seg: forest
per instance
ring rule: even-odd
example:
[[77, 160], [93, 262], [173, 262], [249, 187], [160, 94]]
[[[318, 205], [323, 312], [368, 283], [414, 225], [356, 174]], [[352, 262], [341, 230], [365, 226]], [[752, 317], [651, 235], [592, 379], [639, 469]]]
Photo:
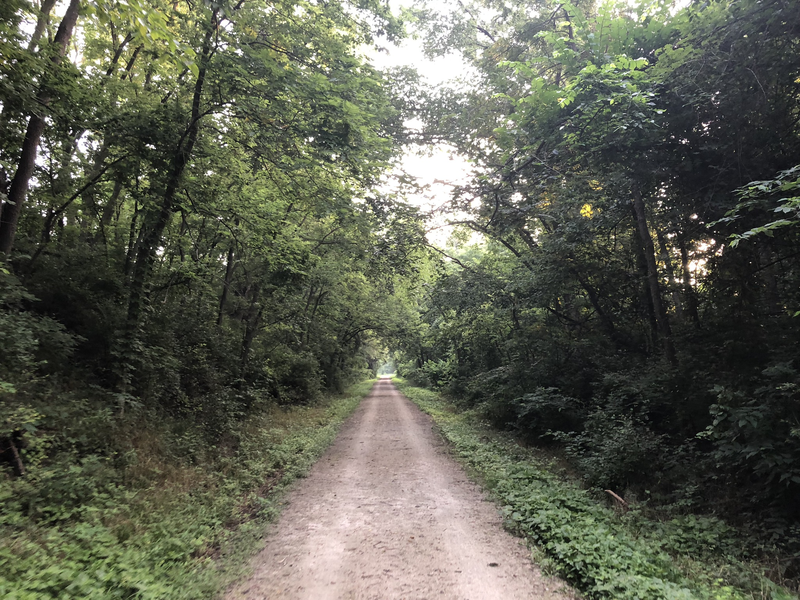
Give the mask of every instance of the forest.
[[[740, 537], [726, 553], [758, 562], [770, 580], [796, 591], [800, 585], [800, 42], [800, 8], [794, 0], [470, 0], [418, 3], [400, 10], [380, 0], [5, 0], [0, 8], [0, 595], [9, 598], [209, 598], [236, 575], [231, 565], [276, 509], [268, 494], [308, 467], [367, 388], [355, 385], [394, 365], [403, 379], [443, 394], [453, 411], [471, 415], [524, 446], [555, 457], [588, 492], [608, 501], [606, 490], [664, 521], [693, 515], [696, 539], [707, 541], [723, 529]], [[403, 155], [444, 147], [468, 161], [472, 170], [433, 215], [411, 202], [420, 185], [403, 172]], [[469, 81], [432, 87], [411, 67], [378, 70], [369, 54], [414, 36], [430, 57], [458, 54], [470, 67]], [[425, 232], [443, 219], [453, 231], [447, 244], [431, 243]], [[598, 590], [586, 597], [618, 597]]]

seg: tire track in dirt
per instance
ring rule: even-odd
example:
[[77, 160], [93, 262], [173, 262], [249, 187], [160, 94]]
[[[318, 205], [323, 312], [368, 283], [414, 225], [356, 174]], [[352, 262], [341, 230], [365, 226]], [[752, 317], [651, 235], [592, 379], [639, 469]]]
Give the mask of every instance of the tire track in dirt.
[[389, 379], [381, 379], [345, 424], [334, 444], [285, 498], [288, 504], [253, 563], [254, 575], [228, 590], [225, 600], [286, 599], [356, 599], [404, 599], [503, 600], [564, 598], [569, 592], [562, 582], [542, 576], [522, 543], [502, 529], [499, 513], [453, 459], [447, 455], [430, 419], [397, 391]]

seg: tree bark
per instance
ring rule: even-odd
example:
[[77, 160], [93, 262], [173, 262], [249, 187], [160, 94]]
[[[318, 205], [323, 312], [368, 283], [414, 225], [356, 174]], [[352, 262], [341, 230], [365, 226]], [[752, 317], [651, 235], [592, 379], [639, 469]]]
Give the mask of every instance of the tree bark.
[[772, 253], [768, 247], [762, 243], [759, 247], [758, 253], [759, 263], [759, 269], [764, 286], [764, 292], [762, 295], [762, 301], [766, 315], [771, 316], [781, 315], [785, 312], [781, 307], [778, 280], [776, 272], [777, 268], [777, 264]]
[[[650, 330], [650, 335], [648, 339], [647, 348], [648, 353], [653, 352], [659, 341], [659, 326], [655, 311], [649, 279], [649, 270], [644, 243], [641, 233], [638, 226], [634, 228], [633, 235], [634, 240], [633, 247], [641, 280], [641, 285], [637, 286], [639, 294], [639, 301], [642, 311], [646, 314]], [[635, 223], [637, 220], [637, 214], [631, 205], [632, 216]]]
[[614, 343], [618, 349], [626, 349], [642, 353], [628, 337], [617, 329], [612, 319], [603, 308], [600, 302], [600, 296], [597, 290], [590, 284], [588, 280], [580, 275], [577, 269], [570, 268], [570, 271], [576, 278], [581, 287], [586, 293], [592, 306], [608, 336]]
[[28, 47], [28, 52], [34, 52], [50, 20], [50, 14], [57, 1], [55, 0], [43, 0], [35, 28], [31, 36]]
[[[107, 69], [106, 74], [109, 78], [113, 74], [115, 69], [124, 50], [127, 45], [133, 38], [132, 34], [129, 33], [122, 41], [116, 49], [114, 55], [108, 68]], [[123, 80], [127, 72], [127, 70], [122, 76]], [[137, 53], [135, 50], [134, 55]]]
[[114, 187], [111, 194], [103, 208], [100, 221], [100, 230], [102, 231], [111, 224], [118, 207], [118, 200], [122, 190], [123, 184], [123, 175], [118, 172], [114, 182]]
[[306, 321], [306, 327], [304, 335], [304, 346], [308, 346], [310, 339], [311, 327], [315, 319], [316, 313], [325, 296], [327, 296], [327, 292], [320, 290], [316, 297], [312, 311], [310, 317]]
[[649, 288], [657, 325], [663, 346], [666, 359], [672, 365], [676, 364], [677, 360], [672, 339], [672, 333], [662, 298], [654, 246], [647, 222], [644, 203], [638, 187], [634, 186], [632, 191], [633, 199], [633, 209], [639, 234], [642, 240], [643, 248], [647, 265]]
[[261, 288], [257, 285], [254, 290], [250, 306], [244, 319], [245, 330], [243, 334], [242, 345], [240, 355], [240, 379], [245, 378], [251, 348], [263, 316], [264, 306], [259, 306]]
[[[10, 187], [8, 197], [0, 212], [0, 255], [8, 255], [13, 246], [21, 211], [35, 166], [39, 143], [45, 126], [44, 115], [32, 115], [29, 120], [17, 169]], [[59, 26], [54, 42], [56, 52], [51, 61], [57, 66], [62, 62], [76, 23], [80, 6], [80, 0], [72, 0]], [[42, 107], [47, 107], [51, 100], [50, 93], [44, 85], [37, 98]]]
[[685, 319], [682, 302], [679, 291], [679, 286], [675, 274], [666, 239], [660, 230], [656, 227], [656, 233], [661, 253], [662, 260], [664, 263], [670, 283], [670, 292], [674, 303], [677, 316], [681, 320]]

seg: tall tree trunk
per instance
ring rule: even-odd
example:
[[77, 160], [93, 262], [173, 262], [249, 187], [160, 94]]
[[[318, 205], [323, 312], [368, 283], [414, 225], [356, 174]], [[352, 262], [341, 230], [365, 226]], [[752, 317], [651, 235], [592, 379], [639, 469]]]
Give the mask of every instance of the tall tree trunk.
[[50, 20], [50, 14], [57, 1], [55, 0], [43, 0], [35, 28], [31, 36], [28, 47], [28, 52], [33, 52], [35, 51], [39, 41], [44, 33]]
[[654, 246], [647, 222], [644, 203], [638, 187], [634, 186], [632, 191], [633, 199], [633, 208], [636, 222], [643, 246], [648, 273], [648, 280], [653, 307], [666, 358], [669, 363], [675, 365], [677, 361], [673, 343], [671, 329], [663, 302], [660, 287]]
[[[648, 341], [648, 353], [653, 352], [659, 341], [659, 327], [652, 297], [652, 292], [649, 280], [649, 271], [644, 244], [641, 233], [637, 225], [634, 229], [633, 234], [634, 240], [633, 247], [636, 257], [637, 265], [641, 279], [641, 284], [638, 288], [639, 294], [639, 302], [643, 311], [647, 316], [648, 321], [650, 328], [650, 335]], [[632, 215], [635, 223], [638, 216], [631, 205]]]
[[144, 303], [147, 283], [156, 257], [156, 251], [171, 217], [180, 182], [198, 137], [201, 115], [200, 107], [208, 66], [212, 52], [213, 35], [218, 24], [217, 17], [218, 13], [215, 9], [211, 14], [201, 50], [198, 74], [194, 88], [191, 113], [187, 128], [179, 141], [170, 166], [163, 196], [159, 209], [145, 214], [140, 232], [140, 243], [137, 244], [135, 261], [133, 265], [129, 289], [128, 306], [124, 337], [122, 342], [119, 389], [126, 393], [130, 382], [132, 368], [131, 361], [139, 334], [140, 321]]
[[685, 317], [682, 302], [679, 290], [679, 286], [677, 282], [673, 265], [666, 239], [662, 232], [656, 227], [656, 233], [661, 253], [661, 257], [668, 275], [670, 286], [670, 291], [675, 307], [678, 318], [684, 321]]
[[[10, 186], [8, 197], [0, 212], [0, 255], [7, 255], [12, 249], [22, 208], [34, 169], [40, 139], [45, 127], [44, 115], [32, 115], [29, 120], [16, 172]], [[66, 12], [60, 24], [54, 40], [55, 52], [51, 61], [57, 66], [62, 62], [77, 21], [80, 4], [80, 0], [71, 0]], [[47, 107], [51, 100], [50, 93], [44, 85], [37, 98], [42, 107]]]
[[194, 89], [191, 115], [187, 129], [177, 147], [170, 168], [162, 201], [158, 212], [150, 212], [145, 218], [142, 225], [143, 231], [142, 239], [136, 254], [129, 294], [127, 321], [127, 330], [128, 336], [134, 335], [138, 327], [143, 303], [146, 283], [156, 256], [156, 250], [171, 217], [180, 181], [191, 156], [198, 136], [201, 116], [200, 106], [211, 50], [213, 34], [217, 25], [217, 11], [213, 11], [204, 40], [200, 60], [199, 70]]
[[327, 292], [320, 290], [316, 297], [312, 311], [310, 317], [306, 321], [305, 325], [304, 342], [303, 341], [304, 346], [308, 346], [310, 339], [311, 327], [314, 322], [317, 311], [325, 296], [327, 296]]
[[570, 269], [583, 290], [585, 291], [591, 304], [610, 340], [613, 341], [618, 349], [625, 349], [639, 353], [643, 353], [642, 349], [637, 347], [633, 340], [626, 334], [617, 329], [614, 322], [608, 313], [603, 307], [601, 303], [601, 297], [597, 290], [590, 284], [588, 280], [580, 275], [576, 269]]
[[131, 269], [132, 264], [141, 240], [142, 229], [140, 228], [137, 235], [137, 226], [141, 210], [138, 203], [138, 200], [134, 200], [134, 210], [131, 217], [131, 221], [129, 227], [127, 247], [123, 272], [126, 280], [128, 279]]
[[249, 359], [249, 356], [253, 341], [260, 325], [264, 310], [264, 306], [259, 306], [260, 294], [261, 289], [259, 285], [256, 285], [249, 309], [244, 318], [245, 331], [243, 335], [242, 344], [240, 355], [240, 378], [244, 380]]
[[121, 173], [117, 173], [114, 183], [114, 187], [111, 194], [103, 208], [100, 220], [100, 230], [101, 232], [110, 225], [114, 216], [117, 211], [119, 197], [121, 193], [123, 185], [123, 176]]
[[777, 273], [777, 263], [774, 258], [773, 254], [763, 242], [759, 247], [758, 251], [759, 263], [759, 269], [764, 286], [764, 292], [762, 295], [762, 303], [764, 306], [764, 312], [770, 316], [782, 315], [785, 311], [781, 308], [780, 296]]

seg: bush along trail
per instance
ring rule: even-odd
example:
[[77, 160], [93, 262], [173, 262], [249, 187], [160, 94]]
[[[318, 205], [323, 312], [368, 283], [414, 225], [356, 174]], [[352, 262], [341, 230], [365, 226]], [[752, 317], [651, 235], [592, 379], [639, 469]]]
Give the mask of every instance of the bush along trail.
[[258, 550], [266, 526], [278, 514], [283, 489], [304, 474], [335, 438], [340, 425], [372, 387], [372, 380], [351, 388], [348, 393], [304, 407], [267, 407], [262, 413], [240, 423], [238, 429], [230, 433], [238, 443], [193, 449], [187, 456], [176, 456], [193, 438], [191, 430], [178, 436], [164, 423], [160, 432], [155, 424], [127, 432], [132, 444], [125, 458], [95, 455], [84, 458], [80, 463], [61, 470], [58, 465], [31, 466], [25, 479], [0, 479], [0, 598], [11, 600], [142, 598], [147, 599], [206, 599], [215, 597], [229, 582], [240, 575], [248, 557]]
[[747, 560], [747, 542], [721, 521], [709, 516], [682, 515], [660, 520], [648, 514], [644, 506], [610, 507], [608, 502], [582, 487], [559, 467], [554, 459], [546, 459], [517, 444], [511, 436], [490, 429], [475, 411], [457, 412], [453, 405], [435, 392], [414, 386], [400, 378], [394, 378], [402, 392], [433, 418], [456, 455], [491, 492], [502, 507], [508, 528], [527, 539], [543, 564], [555, 570], [590, 598], [641, 599], [758, 599], [782, 600], [796, 597], [783, 588], [762, 576], [763, 566]]

